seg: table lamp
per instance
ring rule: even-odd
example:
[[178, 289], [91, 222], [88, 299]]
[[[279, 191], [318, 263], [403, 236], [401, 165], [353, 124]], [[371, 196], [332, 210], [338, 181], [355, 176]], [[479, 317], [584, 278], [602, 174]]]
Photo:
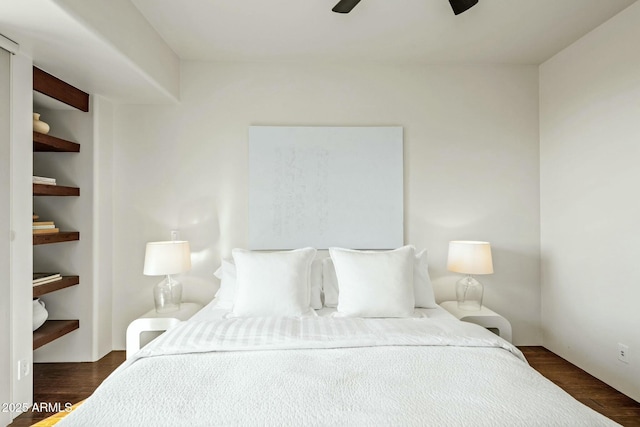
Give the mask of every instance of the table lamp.
[[188, 241], [163, 241], [161, 242], [150, 242], [146, 244], [144, 267], [143, 275], [152, 276], [164, 275], [168, 276], [154, 287], [154, 298], [156, 311], [159, 313], [165, 313], [179, 310], [182, 296], [182, 284], [170, 276], [188, 271], [191, 267], [190, 247]]
[[449, 245], [448, 260], [447, 267], [449, 271], [466, 274], [466, 276], [457, 282], [456, 287], [457, 302], [460, 309], [467, 310], [480, 310], [482, 306], [483, 292], [483, 285], [475, 279], [472, 275], [486, 274], [493, 274], [493, 268], [490, 242], [468, 241], [451, 241]]

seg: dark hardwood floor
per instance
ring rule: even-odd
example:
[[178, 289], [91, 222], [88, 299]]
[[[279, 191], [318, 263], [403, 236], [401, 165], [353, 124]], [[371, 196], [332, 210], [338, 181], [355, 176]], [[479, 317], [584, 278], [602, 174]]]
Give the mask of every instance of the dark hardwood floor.
[[626, 396], [572, 364], [544, 348], [537, 347], [519, 347], [533, 368], [560, 387], [577, 400], [626, 427], [640, 427], [640, 403]]
[[[519, 347], [533, 368], [562, 388], [579, 401], [626, 427], [640, 427], [640, 403], [622, 394], [563, 359], [542, 347]], [[125, 351], [113, 351], [96, 363], [68, 363], [34, 364], [34, 402], [75, 403], [88, 397], [99, 384], [118, 366], [125, 360]], [[26, 427], [49, 416], [53, 413], [39, 412], [27, 412], [15, 419], [11, 426]]]
[[[34, 402], [39, 403], [43, 402], [58, 403], [62, 405], [64, 410], [64, 404], [68, 402], [74, 404], [90, 396], [101, 382], [125, 360], [125, 351], [113, 351], [95, 363], [38, 363], [33, 365], [34, 381]], [[19, 415], [10, 426], [23, 427], [29, 426], [52, 415], [52, 412], [30, 411]]]

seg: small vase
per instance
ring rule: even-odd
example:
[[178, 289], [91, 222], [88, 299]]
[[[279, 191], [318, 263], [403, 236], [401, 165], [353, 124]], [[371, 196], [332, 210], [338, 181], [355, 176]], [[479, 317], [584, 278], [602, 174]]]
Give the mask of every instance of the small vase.
[[48, 317], [48, 313], [45, 307], [45, 303], [39, 299], [33, 299], [33, 327], [32, 331], [34, 331], [44, 324]]
[[40, 121], [40, 114], [38, 113], [33, 113], [33, 130], [36, 132], [43, 134], [47, 134], [50, 130], [50, 126], [46, 123], [42, 121]]

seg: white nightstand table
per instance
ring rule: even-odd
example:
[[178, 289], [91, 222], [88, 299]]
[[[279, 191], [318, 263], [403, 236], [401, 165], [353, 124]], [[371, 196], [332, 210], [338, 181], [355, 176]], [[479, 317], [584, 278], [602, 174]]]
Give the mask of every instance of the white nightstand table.
[[456, 301], [445, 301], [439, 304], [442, 307], [450, 313], [460, 320], [476, 324], [484, 327], [488, 329], [496, 329], [499, 336], [509, 342], [512, 340], [512, 330], [510, 322], [502, 316], [483, 305], [480, 310], [472, 311], [459, 309]]
[[200, 303], [181, 303], [179, 310], [166, 313], [158, 313], [154, 308], [133, 321], [129, 325], [126, 332], [126, 357], [127, 359], [141, 348], [141, 334], [147, 332], [161, 332], [165, 331], [170, 327], [176, 324], [189, 319], [203, 307]]

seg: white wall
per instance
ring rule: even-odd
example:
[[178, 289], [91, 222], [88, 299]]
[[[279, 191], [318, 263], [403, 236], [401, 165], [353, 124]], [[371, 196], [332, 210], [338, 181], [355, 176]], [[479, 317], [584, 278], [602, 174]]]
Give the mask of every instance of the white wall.
[[94, 94], [92, 105], [94, 120], [93, 151], [93, 170], [94, 188], [93, 211], [92, 215], [94, 240], [93, 253], [93, 275], [92, 279], [93, 289], [93, 339], [92, 360], [96, 360], [104, 356], [112, 350], [112, 311], [113, 257], [113, 164], [112, 160], [114, 108], [112, 103], [101, 97]]
[[114, 175], [114, 270], [113, 274], [114, 348], [123, 349], [126, 324], [153, 307], [152, 287], [160, 278], [142, 276], [144, 246], [147, 241], [169, 239], [169, 230], [179, 228], [182, 238], [190, 240], [193, 253], [193, 270], [183, 276], [186, 300], [210, 301], [218, 285], [212, 277], [221, 256], [229, 256], [232, 247], [247, 247], [248, 125], [399, 125], [405, 128], [405, 242], [429, 249], [438, 299], [455, 299], [454, 284], [458, 277], [445, 271], [448, 240], [456, 239], [480, 239], [492, 241], [496, 274], [484, 278], [487, 305], [502, 313], [513, 323], [516, 344], [540, 344], [538, 120], [538, 74], [535, 66], [400, 66], [372, 64], [344, 65], [237, 63], [190, 63], [182, 64], [181, 104], [173, 106], [117, 106], [115, 116]]
[[11, 151], [11, 226], [14, 233], [14, 238], [11, 245], [11, 335], [12, 360], [10, 370], [12, 377], [12, 402], [31, 403], [33, 398], [32, 374], [17, 379], [17, 361], [22, 360], [30, 365], [32, 361], [32, 304], [33, 292], [30, 284], [32, 280], [32, 155], [32, 59], [20, 53], [12, 57], [11, 71], [12, 77], [12, 91], [11, 95], [12, 111], [11, 130], [12, 134]]
[[[0, 225], [0, 295], [11, 295], [10, 252], [11, 220], [10, 199], [10, 154], [11, 132], [11, 84], [10, 53], [0, 47]], [[11, 364], [11, 349], [10, 298], [0, 298], [0, 402], [11, 402], [11, 372], [8, 368]], [[11, 420], [10, 413], [0, 412], [0, 425], [7, 425]]]
[[[640, 3], [636, 3], [540, 66], [540, 80], [542, 304], [543, 343], [546, 347], [635, 399], [640, 401], [640, 308], [640, 266], [637, 239], [640, 234], [640, 202], [638, 196], [640, 145], [640, 27]], [[617, 360], [618, 342], [630, 346], [628, 365]]]

